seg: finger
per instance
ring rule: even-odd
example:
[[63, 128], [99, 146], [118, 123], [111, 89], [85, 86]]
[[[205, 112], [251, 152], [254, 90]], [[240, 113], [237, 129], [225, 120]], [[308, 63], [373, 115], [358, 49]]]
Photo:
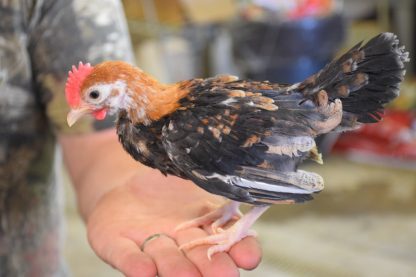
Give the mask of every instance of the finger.
[[[213, 255], [211, 260], [208, 260], [208, 256], [207, 256], [209, 245], [201, 245], [188, 250], [184, 250], [185, 254], [199, 270], [202, 276], [231, 276], [239, 276], [239, 272], [236, 265], [227, 253], [224, 252]], [[181, 245], [193, 240], [203, 237], [207, 236], [206, 232], [199, 228], [189, 228], [191, 229], [184, 230], [177, 233], [177, 241], [179, 245]]]
[[159, 276], [167, 277], [172, 276], [182, 276], [197, 277], [201, 276], [198, 270], [185, 256], [178, 248], [178, 247], [174, 240], [166, 236], [162, 235], [150, 241], [148, 241], [144, 247], [143, 251], [149, 255], [153, 259], [156, 264]]
[[131, 277], [142, 277], [140, 276], [152, 277], [156, 276], [157, 272], [156, 266], [151, 258], [140, 250], [136, 243], [128, 239], [120, 238], [107, 244], [100, 249], [96, 249], [97, 254], [106, 262], [114, 267], [120, 271], [125, 275]]
[[230, 256], [238, 267], [247, 270], [251, 270], [257, 267], [261, 261], [262, 255], [262, 251], [259, 242], [253, 237], [246, 237], [231, 248], [229, 252]]

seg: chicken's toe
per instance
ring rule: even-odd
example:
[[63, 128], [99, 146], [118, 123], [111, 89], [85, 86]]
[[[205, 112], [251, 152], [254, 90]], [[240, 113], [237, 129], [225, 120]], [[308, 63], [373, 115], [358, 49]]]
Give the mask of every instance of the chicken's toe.
[[202, 216], [185, 222], [179, 225], [175, 228], [175, 232], [186, 229], [190, 228], [195, 227], [205, 226], [211, 224], [212, 233], [217, 233], [219, 228], [223, 226], [233, 219], [239, 219], [242, 215], [239, 209], [240, 203], [231, 201], [217, 209]]

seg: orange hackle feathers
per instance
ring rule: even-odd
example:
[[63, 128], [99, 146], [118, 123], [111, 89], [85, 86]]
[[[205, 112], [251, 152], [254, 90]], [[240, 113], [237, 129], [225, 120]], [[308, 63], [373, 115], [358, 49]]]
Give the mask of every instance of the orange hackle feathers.
[[163, 117], [177, 110], [180, 106], [179, 101], [184, 97], [190, 93], [190, 89], [184, 88], [177, 84], [172, 85], [166, 85], [163, 89], [159, 89], [158, 93], [149, 94], [147, 95], [149, 104], [146, 107], [146, 111], [148, 118], [154, 121], [158, 120]]
[[80, 94], [81, 86], [86, 77], [91, 73], [94, 68], [88, 63], [84, 65], [82, 62], [79, 62], [78, 69], [76, 66], [72, 66], [72, 71], [68, 72], [69, 76], [66, 83], [65, 90], [66, 99], [70, 107], [77, 107], [80, 102]]

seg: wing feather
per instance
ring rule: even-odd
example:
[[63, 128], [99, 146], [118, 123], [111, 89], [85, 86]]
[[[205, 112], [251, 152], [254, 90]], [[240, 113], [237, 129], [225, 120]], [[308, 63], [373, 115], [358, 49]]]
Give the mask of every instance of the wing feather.
[[311, 177], [296, 171], [298, 163], [308, 156], [308, 152], [315, 146], [312, 136], [315, 132], [307, 124], [312, 119], [321, 120], [320, 115], [316, 116], [316, 106], [307, 103], [301, 104], [299, 96], [284, 97], [285, 101], [280, 109], [279, 97], [271, 98], [282, 93], [288, 93], [283, 90], [270, 92], [273, 87], [268, 83], [251, 83], [236, 81], [210, 86], [206, 81], [193, 89], [181, 103], [182, 109], [177, 111], [169, 117], [169, 122], [163, 130], [162, 139], [165, 148], [175, 165], [197, 184], [208, 191], [239, 201], [257, 204], [286, 201], [302, 202], [311, 199], [311, 194], [322, 189], [322, 187], [313, 187], [323, 179], [313, 177], [309, 183], [303, 179]]

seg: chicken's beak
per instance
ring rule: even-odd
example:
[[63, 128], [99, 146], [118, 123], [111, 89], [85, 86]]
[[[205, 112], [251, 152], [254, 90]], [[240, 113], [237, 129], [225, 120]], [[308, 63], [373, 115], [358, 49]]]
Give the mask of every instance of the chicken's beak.
[[90, 108], [85, 106], [84, 107], [80, 107], [75, 109], [71, 109], [67, 116], [67, 122], [70, 127], [76, 123], [81, 117], [90, 112]]

